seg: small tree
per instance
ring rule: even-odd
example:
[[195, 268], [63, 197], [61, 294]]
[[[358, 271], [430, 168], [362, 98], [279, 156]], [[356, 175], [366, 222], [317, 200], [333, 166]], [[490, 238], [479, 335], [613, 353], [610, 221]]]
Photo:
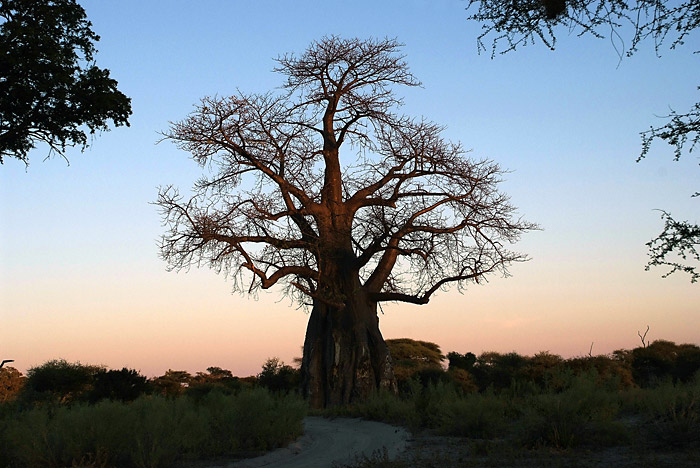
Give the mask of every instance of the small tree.
[[476, 355], [470, 352], [462, 354], [455, 352], [449, 352], [446, 357], [447, 357], [449, 363], [448, 367], [450, 370], [457, 369], [462, 369], [468, 371], [472, 371], [477, 359]]
[[503, 171], [491, 161], [468, 159], [459, 145], [442, 139], [440, 125], [394, 113], [401, 100], [393, 93], [394, 86], [418, 86], [393, 40], [365, 40], [328, 37], [312, 44], [301, 56], [286, 55], [278, 59], [277, 71], [286, 77], [282, 93], [205, 98], [187, 119], [174, 125], [166, 135], [203, 167], [212, 169], [212, 174], [196, 183], [194, 196], [186, 200], [172, 186], [161, 190], [158, 201], [170, 229], [161, 242], [161, 254], [175, 270], [204, 263], [235, 278], [235, 290], [251, 292], [283, 284], [287, 293], [311, 308], [302, 361], [303, 390], [314, 406], [340, 404], [364, 397], [378, 387], [395, 388], [391, 358], [378, 326], [377, 305], [390, 300], [425, 305], [437, 291], [455, 283], [460, 290], [492, 273], [507, 274], [507, 265], [527, 258], [506, 248], [534, 225], [517, 219], [507, 197], [496, 190]]
[[164, 375], [154, 378], [151, 382], [158, 392], [166, 396], [178, 396], [184, 393], [189, 386], [192, 380], [192, 376], [186, 371], [176, 371], [169, 368]]
[[27, 377], [22, 397], [29, 402], [69, 403], [87, 400], [93, 387], [94, 377], [98, 372], [105, 371], [103, 366], [85, 365], [78, 362], [70, 363], [62, 359], [49, 361], [37, 367], [30, 368], [27, 372]]
[[94, 376], [93, 388], [90, 395], [90, 400], [94, 402], [105, 399], [125, 402], [134, 400], [143, 394], [147, 392], [149, 388], [146, 377], [139, 374], [139, 372], [133, 369], [122, 368], [121, 370], [100, 370]]
[[261, 371], [257, 376], [257, 383], [267, 389], [273, 392], [277, 392], [288, 393], [298, 389], [300, 381], [300, 374], [299, 370], [287, 365], [282, 361], [275, 357], [266, 360], [262, 367]]
[[0, 368], [0, 403], [2, 403], [15, 399], [24, 385], [26, 378], [16, 369], [12, 367]]
[[127, 125], [131, 110], [130, 99], [117, 89], [117, 81], [111, 78], [107, 69], [100, 69], [94, 64], [95, 44], [100, 38], [92, 30], [83, 8], [73, 0], [1, 0], [0, 5], [0, 165], [5, 156], [14, 157], [28, 164], [28, 153], [39, 142], [47, 143], [51, 151], [63, 155], [67, 146], [79, 145], [84, 149], [89, 145], [85, 127], [91, 135], [98, 131], [108, 130], [108, 119], [116, 126]]
[[241, 387], [241, 382], [239, 378], [233, 375], [231, 371], [217, 367], [208, 367], [206, 373], [202, 372], [198, 372], [193, 376], [185, 393], [186, 395], [194, 398], [200, 400], [205, 396], [214, 391], [226, 394], [232, 394], [238, 391]]
[[405, 338], [395, 339], [386, 340], [393, 362], [395, 375], [399, 383], [407, 380], [425, 371], [426, 375], [431, 373], [438, 375], [443, 372], [442, 363], [445, 358], [441, 351], [440, 347], [435, 343]]

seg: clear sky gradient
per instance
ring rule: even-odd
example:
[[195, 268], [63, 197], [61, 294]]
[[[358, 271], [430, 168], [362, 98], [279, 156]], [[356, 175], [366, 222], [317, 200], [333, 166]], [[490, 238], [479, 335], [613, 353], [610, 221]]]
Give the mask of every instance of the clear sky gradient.
[[437, 342], [445, 352], [516, 351], [525, 355], [545, 350], [566, 356], [596, 354], [639, 345], [638, 331], [650, 326], [649, 338], [700, 343], [700, 287], [681, 274], [662, 279], [663, 270], [644, 271], [648, 242], [662, 230], [659, 209], [669, 210], [678, 218], [698, 222], [700, 199], [689, 196], [700, 188], [698, 160], [695, 152], [673, 163], [671, 147], [656, 143], [647, 159], [635, 164], [640, 151], [639, 132], [660, 123], [670, 107], [683, 112], [698, 100], [698, 35], [692, 36], [684, 47], [655, 56], [652, 43], [644, 43], [637, 54], [620, 62], [611, 41], [562, 35], [554, 53], [540, 44], [491, 59], [489, 54], [476, 54], [479, 25], [468, 22], [465, 1], [394, 0], [377, 2], [254, 1], [125, 2], [81, 1], [99, 36], [97, 64], [110, 70], [134, 105], [131, 126], [99, 135], [88, 152], [69, 151], [70, 167], [59, 157], [42, 162], [48, 150], [42, 146], [30, 155], [30, 168], [11, 158], [0, 168], [0, 359], [13, 359], [21, 372], [52, 358], [139, 369], [148, 376], [160, 375], [169, 368], [197, 372], [216, 365], [243, 376], [257, 373], [266, 357], [278, 356], [287, 362], [300, 354], [308, 315], [274, 290], [255, 299], [231, 293], [232, 283], [206, 269], [172, 273], [158, 257], [157, 242], [163, 230], [155, 201], [158, 186], [172, 184], [186, 192], [201, 173], [196, 164], [169, 142], [156, 143], [171, 121], [183, 119], [203, 96], [275, 90], [283, 78], [272, 72], [275, 57], [286, 52], [301, 53], [314, 39], [333, 34], [345, 37], [395, 37], [404, 44], [406, 60], [424, 87], [396, 91], [405, 96], [404, 112], [446, 125], [446, 136], [511, 171], [502, 186], [525, 219], [539, 223], [544, 230], [527, 234], [515, 249], [530, 254], [531, 261], [511, 267], [511, 278], [489, 277], [489, 283], [439, 294], [426, 306], [385, 305], [379, 322], [385, 338], [407, 337]]

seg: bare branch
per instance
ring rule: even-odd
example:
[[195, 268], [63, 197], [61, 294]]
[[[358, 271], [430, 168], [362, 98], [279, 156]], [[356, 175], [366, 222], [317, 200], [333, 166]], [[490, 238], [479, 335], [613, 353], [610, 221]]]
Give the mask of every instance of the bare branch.
[[[497, 188], [502, 172], [493, 162], [468, 159], [459, 145], [441, 138], [442, 126], [392, 113], [402, 101], [394, 95], [394, 86], [415, 86], [420, 83], [411, 75], [395, 40], [365, 40], [328, 37], [314, 43], [301, 56], [287, 55], [279, 58], [277, 71], [286, 75], [285, 90], [278, 95], [244, 95], [205, 98], [185, 120], [174, 124], [164, 138], [175, 142], [209, 173], [195, 184], [193, 196], [184, 200], [174, 188], [162, 188], [157, 201], [169, 230], [161, 241], [161, 254], [175, 270], [204, 264], [235, 279], [234, 289], [252, 292], [279, 284], [301, 303], [309, 299], [339, 310], [354, 296], [362, 293], [379, 301], [396, 300], [424, 303], [438, 290], [454, 282], [460, 287], [496, 271], [507, 274], [507, 265], [527, 258], [505, 249], [525, 231], [537, 227], [514, 217], [515, 210]], [[349, 143], [358, 154], [355, 163], [340, 153], [341, 146]]]

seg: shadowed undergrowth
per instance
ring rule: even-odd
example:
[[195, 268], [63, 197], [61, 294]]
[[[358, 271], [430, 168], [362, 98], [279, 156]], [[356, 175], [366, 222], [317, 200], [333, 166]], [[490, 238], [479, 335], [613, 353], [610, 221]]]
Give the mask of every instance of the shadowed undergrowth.
[[67, 466], [156, 468], [173, 466], [177, 461], [218, 457], [241, 457], [269, 450], [284, 445], [302, 433], [302, 422], [307, 407], [300, 398], [293, 396], [274, 396], [264, 389], [248, 389], [233, 395], [212, 392], [197, 400], [188, 397], [168, 398], [157, 396], [142, 397], [131, 403], [104, 401], [91, 405], [81, 403], [70, 406], [38, 407], [23, 411], [15, 411], [5, 408], [0, 424], [0, 467], [63, 467]]
[[615, 385], [602, 383], [594, 370], [571, 378], [565, 388], [539, 390], [515, 385], [509, 389], [499, 392], [464, 393], [454, 384], [440, 382], [426, 386], [412, 380], [405, 394], [398, 396], [385, 392], [375, 393], [367, 402], [343, 407], [331, 408], [320, 413], [329, 416], [362, 417], [406, 426], [415, 431], [427, 430], [440, 435], [461, 437], [484, 441], [507, 441], [510, 445], [526, 449], [551, 448], [562, 450], [573, 448], [596, 448], [629, 445], [653, 447], [692, 447], [700, 442], [700, 378], [686, 384], [667, 382], [653, 388], [619, 388]]

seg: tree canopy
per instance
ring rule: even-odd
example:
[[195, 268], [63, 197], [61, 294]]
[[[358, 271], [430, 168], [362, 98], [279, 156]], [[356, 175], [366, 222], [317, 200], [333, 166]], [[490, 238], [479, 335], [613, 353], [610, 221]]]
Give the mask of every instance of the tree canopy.
[[209, 172], [196, 183], [192, 197], [184, 197], [173, 187], [162, 188], [158, 200], [169, 230], [161, 241], [161, 254], [175, 269], [204, 264], [233, 277], [235, 290], [251, 292], [280, 285], [301, 303], [312, 306], [302, 362], [307, 391], [316, 406], [342, 403], [369, 393], [378, 386], [395, 386], [389, 353], [378, 329], [377, 304], [388, 300], [426, 305], [435, 292], [455, 283], [460, 289], [493, 273], [507, 274], [509, 264], [527, 259], [508, 247], [534, 225], [518, 218], [507, 196], [497, 190], [503, 171], [492, 161], [468, 158], [460, 145], [443, 139], [441, 125], [396, 113], [402, 100], [394, 94], [394, 87], [419, 85], [399, 51], [401, 45], [393, 39], [367, 40], [327, 37], [313, 43], [302, 55], [282, 55], [275, 70], [286, 78], [282, 89], [275, 93], [205, 97], [188, 118], [173, 125], [165, 137], [192, 154], [193, 159]]
[[[555, 48], [559, 31], [565, 31], [567, 35], [573, 32], [580, 36], [610, 37], [621, 58], [635, 53], [642, 42], [651, 40], [658, 56], [666, 46], [669, 50], [678, 49], [697, 33], [700, 25], [700, 2], [693, 0], [672, 1], [668, 0], [517, 0], [504, 2], [497, 0], [470, 0], [467, 10], [476, 5], [476, 10], [468, 19], [482, 23], [483, 32], [477, 39], [479, 51], [488, 50], [486, 39], [492, 39], [491, 54], [505, 53], [526, 45], [541, 42], [551, 49]], [[668, 212], [662, 212], [664, 227], [661, 234], [648, 243], [650, 259], [645, 269], [655, 266], [671, 267], [664, 277], [678, 271], [688, 273], [692, 282], [697, 282], [700, 277], [700, 227], [697, 223], [676, 220]], [[659, 140], [673, 146], [675, 161], [686, 151], [691, 153], [700, 140], [700, 103], [695, 103], [687, 112], [671, 111], [664, 125], [651, 127], [641, 133], [642, 144], [638, 162], [647, 156], [653, 142]]]
[[28, 153], [41, 141], [49, 146], [49, 157], [53, 152], [65, 156], [65, 148], [77, 145], [84, 149], [89, 145], [88, 136], [108, 129], [108, 120], [116, 126], [129, 125], [128, 118], [132, 113], [130, 99], [117, 89], [117, 81], [110, 77], [110, 72], [95, 65], [94, 56], [96, 52], [95, 44], [99, 39], [81, 6], [74, 0], [1, 0], [0, 8], [0, 164], [4, 157], [14, 157], [28, 164]]
[[[338, 306], [342, 300], [337, 291], [324, 290], [324, 260], [357, 270], [374, 300], [426, 303], [432, 294], [449, 283], [465, 284], [497, 271], [505, 273], [508, 263], [525, 260], [526, 256], [509, 251], [506, 247], [534, 225], [513, 217], [514, 210], [507, 197], [496, 190], [503, 171], [492, 161], [467, 158], [460, 144], [447, 141], [440, 136], [443, 127], [429, 121], [398, 115], [391, 110], [402, 102], [394, 94], [391, 85], [417, 86], [419, 82], [409, 72], [395, 40], [344, 40], [331, 36], [313, 44], [300, 58], [290, 54], [279, 58], [276, 71], [286, 76], [283, 93], [255, 95], [239, 93], [229, 97], [207, 97], [187, 119], [174, 124], [166, 135], [203, 167], [214, 169], [211, 177], [205, 176], [195, 184], [195, 195], [186, 201], [174, 187], [165, 187], [157, 198], [170, 231], [162, 238], [161, 253], [174, 269], [202, 263], [239, 279], [235, 288], [250, 292], [286, 281], [292, 292]], [[337, 242], [348, 241], [348, 258], [337, 258]], [[345, 143], [352, 146], [357, 158], [338, 152]], [[341, 227], [348, 239], [334, 236]], [[244, 282], [242, 272], [253, 274]]]

